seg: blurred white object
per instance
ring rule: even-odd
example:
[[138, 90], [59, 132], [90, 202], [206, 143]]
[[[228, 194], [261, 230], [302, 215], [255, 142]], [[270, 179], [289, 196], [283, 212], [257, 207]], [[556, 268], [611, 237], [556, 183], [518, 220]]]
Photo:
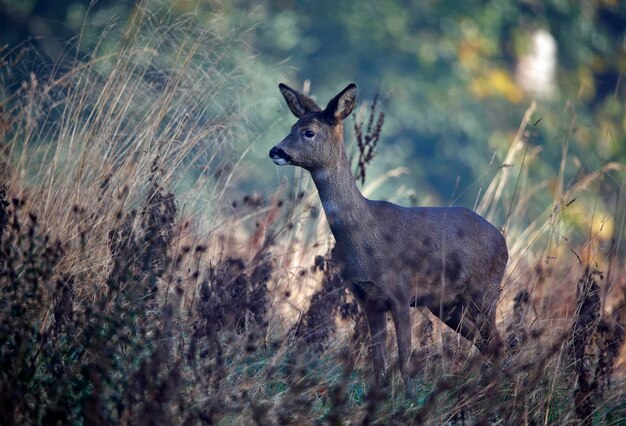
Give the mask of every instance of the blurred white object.
[[552, 97], [555, 89], [554, 84], [556, 65], [557, 44], [553, 36], [547, 31], [543, 29], [538, 29], [533, 32], [531, 36], [531, 47], [529, 52], [521, 57], [517, 65], [516, 76], [517, 83], [527, 92], [539, 98], [547, 99]]

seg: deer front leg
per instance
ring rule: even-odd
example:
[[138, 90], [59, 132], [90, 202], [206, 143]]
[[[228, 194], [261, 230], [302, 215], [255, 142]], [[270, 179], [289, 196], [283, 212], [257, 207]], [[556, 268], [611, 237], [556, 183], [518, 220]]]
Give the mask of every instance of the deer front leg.
[[408, 392], [410, 387], [408, 370], [411, 351], [411, 325], [409, 307], [409, 303], [397, 303], [392, 306], [391, 312], [396, 331], [399, 360], [399, 367], [403, 380]]
[[371, 341], [371, 345], [375, 378], [375, 384], [378, 385], [384, 381], [386, 352], [386, 312], [377, 306], [366, 306], [365, 309], [370, 331]]

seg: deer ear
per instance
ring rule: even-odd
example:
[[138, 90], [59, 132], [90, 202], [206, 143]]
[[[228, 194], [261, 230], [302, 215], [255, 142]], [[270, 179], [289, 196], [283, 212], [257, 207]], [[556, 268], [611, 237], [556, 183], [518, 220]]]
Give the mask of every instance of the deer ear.
[[312, 112], [321, 111], [321, 108], [309, 97], [293, 89], [283, 83], [279, 84], [279, 89], [292, 113], [298, 118]]
[[345, 88], [329, 102], [324, 112], [326, 116], [331, 122], [338, 123], [348, 117], [353, 110], [356, 104], [356, 99], [357, 87], [353, 82]]

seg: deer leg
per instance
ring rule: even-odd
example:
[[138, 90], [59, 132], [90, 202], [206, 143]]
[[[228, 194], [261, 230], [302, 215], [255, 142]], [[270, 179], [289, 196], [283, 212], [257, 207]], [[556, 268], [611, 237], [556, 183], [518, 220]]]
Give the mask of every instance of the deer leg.
[[375, 378], [375, 384], [378, 385], [383, 381], [385, 372], [386, 344], [386, 312], [381, 309], [376, 309], [376, 307], [366, 307], [366, 314], [370, 330], [372, 355]]
[[497, 358], [501, 355], [502, 343], [495, 322], [495, 309], [487, 310], [479, 310], [474, 307], [472, 315], [475, 319], [479, 334], [479, 338], [476, 344], [481, 353], [489, 358]]
[[463, 303], [460, 301], [454, 301], [439, 305], [429, 306], [429, 310], [436, 316], [441, 319], [444, 323], [471, 342], [474, 342], [475, 338], [479, 335], [476, 324], [469, 314], [468, 310], [463, 308]]
[[407, 304], [396, 304], [391, 310], [393, 320], [395, 325], [398, 348], [399, 362], [399, 368], [403, 378], [406, 379], [411, 350], [411, 327], [409, 305]]
[[410, 382], [409, 371], [409, 366], [411, 351], [411, 325], [409, 307], [409, 303], [399, 303], [392, 307], [391, 312], [395, 327], [398, 347], [398, 359], [400, 372], [405, 386], [405, 390], [409, 398], [412, 397], [413, 386]]

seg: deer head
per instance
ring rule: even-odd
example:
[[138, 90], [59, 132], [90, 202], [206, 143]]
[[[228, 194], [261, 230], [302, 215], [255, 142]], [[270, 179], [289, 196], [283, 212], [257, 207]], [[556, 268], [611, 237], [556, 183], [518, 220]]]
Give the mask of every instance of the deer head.
[[283, 84], [279, 84], [279, 89], [292, 113], [299, 119], [293, 126], [289, 134], [277, 145], [270, 150], [269, 157], [278, 165], [295, 165], [310, 171], [324, 168], [341, 160], [344, 155], [343, 140], [343, 121], [354, 109], [357, 88], [355, 84], [350, 84], [332, 99], [323, 110], [309, 97]]

